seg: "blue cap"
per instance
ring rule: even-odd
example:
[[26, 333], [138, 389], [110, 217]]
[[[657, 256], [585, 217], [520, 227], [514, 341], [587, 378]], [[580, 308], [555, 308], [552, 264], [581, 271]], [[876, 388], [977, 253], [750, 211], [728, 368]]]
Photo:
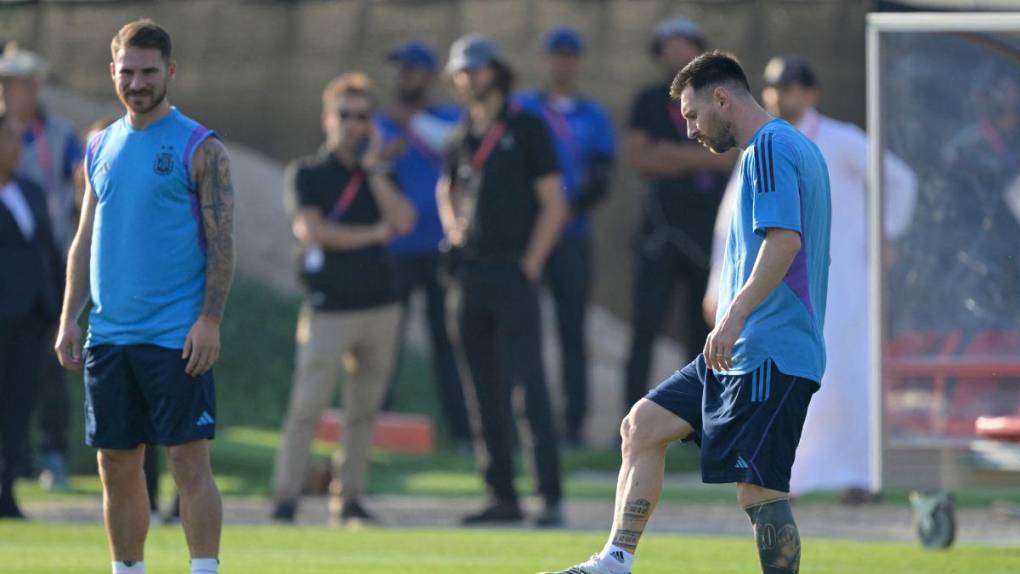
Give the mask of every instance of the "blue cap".
[[576, 30], [565, 26], [556, 28], [548, 32], [545, 37], [544, 45], [546, 52], [569, 52], [577, 54], [584, 51], [584, 41], [580, 33]]
[[475, 70], [500, 59], [499, 49], [492, 39], [482, 34], [469, 34], [458, 39], [451, 46], [446, 71], [450, 73], [466, 70]]
[[414, 41], [410, 41], [401, 45], [392, 51], [387, 55], [387, 61], [401, 64], [405, 66], [423, 68], [430, 71], [435, 71], [437, 67], [437, 60], [435, 55], [431, 49], [426, 45], [420, 42]]
[[766, 87], [781, 87], [798, 86], [813, 88], [818, 86], [818, 79], [811, 65], [803, 56], [791, 55], [776, 56], [769, 61], [764, 71], [763, 77]]
[[654, 33], [654, 38], [658, 40], [663, 40], [673, 37], [681, 37], [688, 38], [703, 42], [704, 38], [699, 28], [695, 22], [688, 18], [683, 16], [677, 16], [659, 22], [655, 28]]

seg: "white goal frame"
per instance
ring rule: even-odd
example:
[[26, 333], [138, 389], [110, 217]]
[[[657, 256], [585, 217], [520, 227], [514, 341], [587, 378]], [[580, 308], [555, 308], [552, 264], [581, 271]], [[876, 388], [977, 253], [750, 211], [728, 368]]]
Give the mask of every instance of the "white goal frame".
[[872, 13], [867, 16], [866, 46], [867, 110], [867, 130], [869, 138], [868, 199], [869, 227], [868, 231], [870, 304], [868, 312], [871, 332], [871, 473], [873, 488], [880, 491], [883, 481], [884, 429], [882, 352], [883, 346], [882, 311], [883, 307], [882, 244], [883, 240], [881, 188], [882, 176], [881, 100], [880, 49], [880, 37], [882, 33], [911, 32], [1020, 32], [1020, 12], [982, 12], [978, 13]]

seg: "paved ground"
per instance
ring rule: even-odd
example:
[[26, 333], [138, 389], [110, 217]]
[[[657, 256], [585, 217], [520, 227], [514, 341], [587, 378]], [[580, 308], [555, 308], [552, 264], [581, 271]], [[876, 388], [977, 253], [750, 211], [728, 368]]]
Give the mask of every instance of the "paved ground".
[[[895, 541], [911, 543], [915, 541], [910, 509], [904, 506], [882, 505], [851, 508], [828, 504], [802, 504], [794, 508], [801, 531], [805, 537], [819, 537]], [[448, 498], [389, 496], [367, 498], [366, 504], [387, 527], [456, 527], [460, 516], [478, 507], [480, 500], [473, 498]], [[711, 503], [684, 504], [670, 501], [657, 508], [649, 531], [714, 535], [745, 536], [750, 532], [747, 517], [734, 505]], [[1020, 545], [1020, 520], [990, 509], [969, 509], [958, 512], [959, 542], [1004, 545]], [[63, 522], [101, 522], [101, 500], [83, 497], [80, 501], [54, 503], [37, 500], [24, 505], [33, 520]], [[566, 509], [568, 528], [587, 531], [606, 531], [611, 517], [611, 502], [576, 500], [568, 503]], [[225, 500], [225, 519], [228, 524], [268, 524], [269, 502], [263, 498], [231, 497]], [[327, 526], [326, 498], [307, 498], [300, 509], [299, 524], [307, 526]], [[528, 510], [537, 511], [537, 501], [528, 500]]]

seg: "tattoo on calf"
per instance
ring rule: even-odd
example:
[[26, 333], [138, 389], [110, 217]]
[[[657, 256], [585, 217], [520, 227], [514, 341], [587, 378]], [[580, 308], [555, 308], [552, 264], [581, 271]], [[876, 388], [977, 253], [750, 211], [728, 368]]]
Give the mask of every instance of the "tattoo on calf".
[[626, 502], [618, 517], [617, 524], [622, 527], [613, 532], [612, 544], [634, 553], [649, 518], [652, 506], [647, 499], [637, 499]]
[[625, 504], [622, 515], [624, 520], [644, 521], [648, 520], [651, 504], [647, 499], [637, 499], [639, 500], [630, 501]]
[[641, 531], [629, 530], [624, 530], [620, 529], [615, 531], [613, 537], [612, 544], [633, 553], [636, 549], [642, 533]]
[[799, 534], [788, 499], [785, 498], [752, 506], [745, 509], [751, 520], [753, 527], [763, 574], [798, 574], [801, 548]]

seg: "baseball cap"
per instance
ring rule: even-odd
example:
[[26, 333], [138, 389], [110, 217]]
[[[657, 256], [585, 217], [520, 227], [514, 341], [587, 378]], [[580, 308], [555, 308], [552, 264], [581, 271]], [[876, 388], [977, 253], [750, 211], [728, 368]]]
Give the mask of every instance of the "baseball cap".
[[387, 59], [388, 62], [397, 63], [405, 66], [421, 68], [431, 71], [435, 71], [437, 67], [437, 60], [433, 51], [426, 45], [420, 42], [414, 41], [410, 41], [402, 44], [388, 54]]
[[704, 38], [697, 24], [692, 20], [683, 16], [678, 16], [664, 20], [657, 24], [654, 30], [654, 38], [660, 41], [677, 36], [688, 38], [703, 42]]
[[39, 55], [33, 52], [19, 48], [15, 42], [10, 42], [6, 44], [0, 59], [0, 77], [14, 77], [45, 76], [48, 69], [46, 61]]
[[784, 55], [773, 57], [766, 65], [763, 76], [765, 85], [772, 87], [779, 86], [783, 87], [797, 85], [805, 87], [817, 87], [818, 83], [817, 77], [809, 62], [800, 55]]
[[546, 34], [544, 42], [544, 47], [547, 52], [569, 52], [577, 54], [584, 51], [584, 42], [580, 33], [576, 29], [564, 26], [553, 29]]
[[469, 34], [458, 39], [451, 46], [446, 71], [451, 73], [463, 70], [473, 70], [489, 64], [500, 59], [499, 48], [490, 37], [480, 34]]

